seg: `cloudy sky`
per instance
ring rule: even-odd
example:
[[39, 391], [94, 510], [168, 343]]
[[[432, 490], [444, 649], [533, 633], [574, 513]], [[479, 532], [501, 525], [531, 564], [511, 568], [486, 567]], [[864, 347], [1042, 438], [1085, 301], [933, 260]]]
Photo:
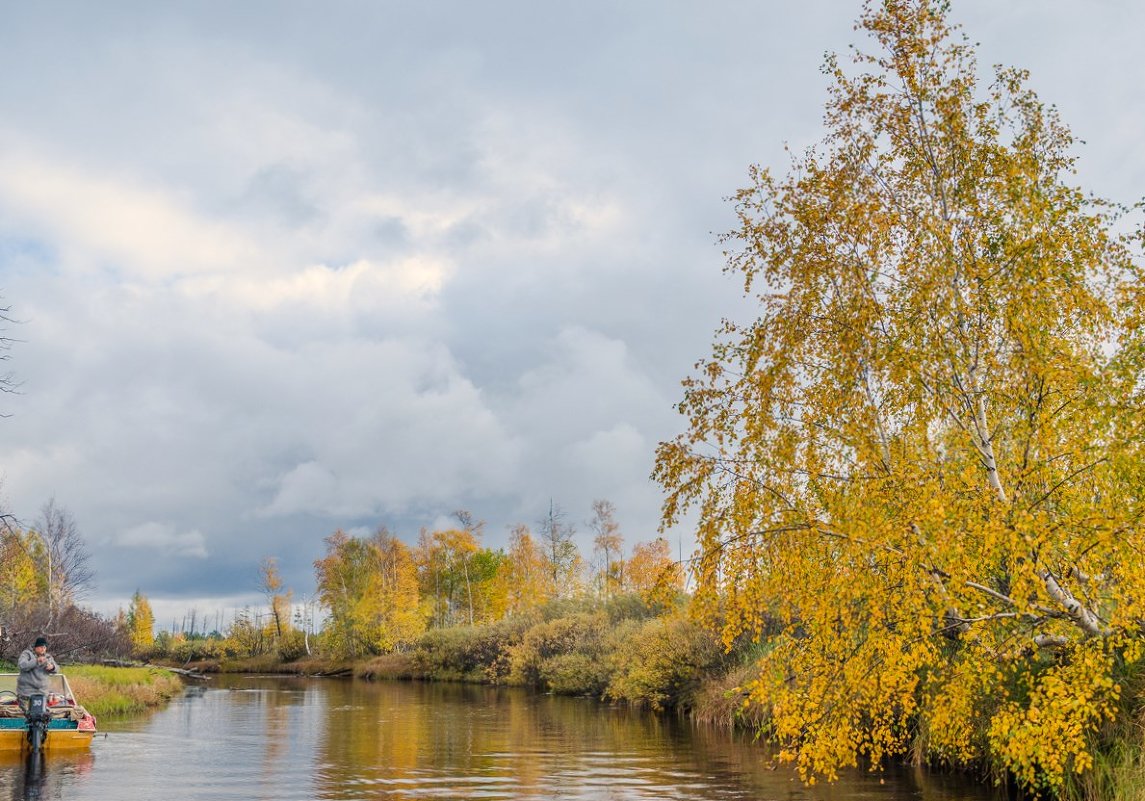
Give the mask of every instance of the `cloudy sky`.
[[[583, 533], [593, 498], [613, 500], [628, 544], [656, 536], [660, 495], [649, 479], [655, 445], [679, 431], [680, 381], [707, 349], [721, 317], [745, 314], [736, 281], [724, 276], [716, 235], [733, 224], [727, 196], [744, 183], [751, 162], [784, 167], [783, 144], [801, 148], [821, 137], [822, 54], [854, 43], [859, 0], [779, 0], [376, 1], [1, 2], [0, 13], [0, 298], [19, 322], [7, 365], [22, 383], [21, 394], [0, 399], [0, 505], [29, 524], [49, 497], [72, 512], [91, 549], [98, 582], [90, 603], [111, 612], [138, 587], [153, 600], [162, 623], [188, 609], [233, 608], [253, 598], [258, 560], [275, 555], [297, 596], [312, 592], [312, 566], [332, 530], [389, 527], [409, 541], [463, 507], [486, 522], [485, 544], [501, 547], [510, 524], [535, 522], [554, 500]], [[1129, 202], [1145, 194], [1145, 84], [1138, 56], [1145, 6], [1126, 0], [954, 0], [954, 16], [981, 45], [981, 62], [1028, 66], [1035, 86], [1084, 140], [1079, 181], [1100, 194]], [[688, 548], [689, 532], [668, 533]]]

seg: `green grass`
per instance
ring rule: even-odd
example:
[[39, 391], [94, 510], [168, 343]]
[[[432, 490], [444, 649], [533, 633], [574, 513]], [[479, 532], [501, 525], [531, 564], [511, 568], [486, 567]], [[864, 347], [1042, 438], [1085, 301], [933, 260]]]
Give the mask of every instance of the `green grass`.
[[1080, 801], [1139, 801], [1145, 797], [1145, 753], [1139, 732], [1136, 741], [1118, 740], [1095, 754], [1094, 766], [1082, 776], [1069, 776], [1062, 798]]
[[125, 715], [161, 705], [184, 689], [182, 682], [177, 675], [161, 669], [146, 667], [113, 667], [93, 665], [74, 665], [63, 668], [78, 702], [90, 712], [98, 717], [102, 715]]

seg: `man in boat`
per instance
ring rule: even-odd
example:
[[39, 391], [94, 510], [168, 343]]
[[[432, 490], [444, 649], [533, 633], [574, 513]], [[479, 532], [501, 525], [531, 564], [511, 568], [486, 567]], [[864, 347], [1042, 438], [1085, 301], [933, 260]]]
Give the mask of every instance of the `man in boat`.
[[26, 708], [28, 699], [32, 694], [49, 692], [49, 678], [56, 670], [56, 665], [53, 658], [47, 651], [47, 639], [41, 636], [36, 639], [32, 647], [24, 650], [19, 657], [17, 663], [20, 672], [17, 681], [17, 695], [21, 705]]

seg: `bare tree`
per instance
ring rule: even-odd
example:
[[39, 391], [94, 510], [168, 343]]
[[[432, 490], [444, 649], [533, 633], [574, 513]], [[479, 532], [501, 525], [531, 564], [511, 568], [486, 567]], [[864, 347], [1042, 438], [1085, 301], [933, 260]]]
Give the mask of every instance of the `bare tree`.
[[572, 594], [577, 582], [577, 574], [581, 566], [581, 559], [579, 551], [574, 540], [575, 527], [566, 522], [566, 514], [560, 506], [550, 501], [549, 512], [538, 521], [538, 533], [540, 542], [548, 567], [553, 588], [558, 597], [566, 597]]
[[470, 511], [463, 509], [454, 511], [453, 516], [458, 522], [463, 530], [478, 539], [482, 536], [485, 523], [485, 521], [476, 519]]
[[92, 590], [94, 574], [89, 564], [90, 555], [71, 513], [52, 498], [42, 508], [33, 528], [43, 540], [47, 553], [47, 570], [49, 589], [49, 604], [58, 608], [72, 604], [86, 596]]
[[615, 505], [606, 499], [597, 499], [592, 504], [593, 516], [588, 525], [594, 534], [594, 555], [600, 563], [598, 566], [601, 592], [606, 598], [623, 585], [623, 563], [619, 558], [622, 552], [623, 540], [619, 525], [615, 519]]

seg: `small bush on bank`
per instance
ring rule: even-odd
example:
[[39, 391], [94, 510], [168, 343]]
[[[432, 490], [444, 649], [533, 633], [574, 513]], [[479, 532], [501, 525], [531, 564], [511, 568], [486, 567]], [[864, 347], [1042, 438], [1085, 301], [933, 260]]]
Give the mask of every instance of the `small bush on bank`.
[[556, 691], [550, 682], [554, 680], [560, 684], [562, 693], [575, 694], [598, 692], [598, 674], [595, 670], [584, 676], [582, 686], [576, 686], [570, 668], [574, 662], [564, 658], [572, 654], [578, 654], [585, 658], [575, 662], [584, 665], [602, 662], [605, 651], [605, 638], [610, 626], [607, 615], [599, 613], [579, 613], [541, 623], [527, 630], [521, 642], [509, 648], [509, 683]]
[[170, 641], [164, 653], [156, 652], [153, 657], [162, 656], [164, 660], [172, 664], [208, 661], [223, 658], [225, 654], [224, 645], [225, 641], [221, 638], [213, 637], [198, 637], [189, 639], [175, 638]]
[[380, 675], [419, 675], [432, 679], [515, 684], [561, 694], [601, 696], [658, 709], [676, 706], [690, 707], [699, 685], [708, 674], [725, 670], [728, 661], [718, 640], [700, 626], [680, 618], [655, 618], [649, 606], [635, 596], [620, 596], [603, 603], [563, 600], [546, 605], [536, 616], [512, 618], [490, 626], [431, 630], [420, 639], [415, 654], [416, 669], [403, 662], [374, 661], [368, 669]]
[[617, 623], [624, 621], [643, 621], [657, 617], [658, 611], [637, 593], [625, 593], [612, 596], [602, 603], [602, 609], [608, 615], [610, 622]]
[[604, 692], [609, 683], [610, 669], [606, 662], [597, 655], [583, 652], [574, 652], [565, 654], [556, 654], [545, 659], [538, 665], [539, 685], [550, 692], [565, 695], [583, 695], [599, 698]]
[[346, 661], [331, 658], [316, 654], [308, 655], [289, 663], [284, 666], [292, 673], [303, 676], [317, 676], [344, 675], [350, 670], [350, 666]]
[[709, 676], [695, 689], [690, 702], [690, 711], [692, 719], [705, 724], [717, 725], [729, 728], [742, 727], [748, 730], [758, 732], [764, 729], [771, 711], [758, 705], [746, 706], [747, 694], [744, 687], [759, 676], [759, 666], [753, 661], [747, 661], [733, 667], [725, 673]]
[[415, 650], [415, 659], [422, 675], [429, 679], [498, 683], [503, 683], [509, 671], [508, 655], [512, 647], [521, 641], [528, 629], [538, 621], [539, 617], [526, 615], [508, 618], [486, 626], [468, 626], [431, 630], [422, 636]]
[[285, 671], [286, 667], [277, 654], [270, 653], [260, 655], [237, 658], [225, 658], [218, 661], [218, 671], [222, 673], [256, 673], [279, 674]]
[[726, 660], [721, 644], [712, 633], [692, 622], [678, 617], [662, 619], [652, 619], [631, 630], [617, 630], [610, 639], [609, 650], [612, 656], [613, 671], [605, 693], [607, 697], [660, 710], [671, 707], [690, 708], [694, 705], [694, 695], [706, 677], [721, 670]]
[[422, 673], [429, 678], [447, 681], [481, 681], [484, 676], [484, 657], [488, 657], [488, 650], [491, 644], [480, 627], [459, 627], [432, 630], [423, 635], [418, 645], [415, 656]]
[[277, 644], [278, 657], [284, 662], [293, 662], [307, 656], [306, 639], [304, 632], [297, 630], [291, 630], [284, 633]]

